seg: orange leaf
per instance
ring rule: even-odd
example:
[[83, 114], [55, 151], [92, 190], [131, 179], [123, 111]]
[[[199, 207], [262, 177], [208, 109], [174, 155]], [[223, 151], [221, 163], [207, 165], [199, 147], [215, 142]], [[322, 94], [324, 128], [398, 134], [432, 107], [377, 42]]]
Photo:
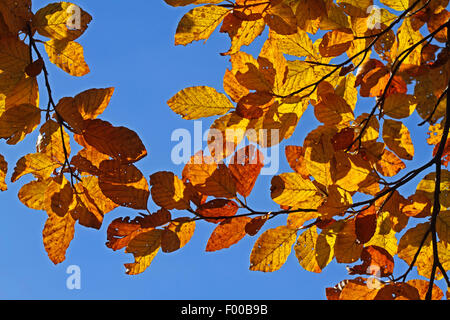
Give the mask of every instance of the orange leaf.
[[206, 247], [206, 251], [209, 252], [215, 251], [227, 248], [239, 242], [246, 234], [246, 225], [252, 220], [247, 217], [238, 217], [232, 219], [226, 220], [220, 223], [216, 228], [211, 235], [209, 239]]
[[229, 169], [233, 177], [236, 184], [236, 189], [241, 195], [245, 197], [249, 196], [264, 165], [263, 161], [264, 157], [263, 154], [252, 145], [246, 147], [238, 150], [229, 166]]

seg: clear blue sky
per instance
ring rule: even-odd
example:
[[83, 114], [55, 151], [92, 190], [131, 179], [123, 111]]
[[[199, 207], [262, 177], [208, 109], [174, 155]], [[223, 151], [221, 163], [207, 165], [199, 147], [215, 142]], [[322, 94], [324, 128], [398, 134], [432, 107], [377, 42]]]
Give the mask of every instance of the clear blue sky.
[[[55, 267], [48, 258], [42, 244], [42, 230], [46, 217], [46, 213], [28, 209], [18, 201], [17, 194], [27, 177], [17, 183], [9, 185], [9, 191], [0, 194], [2, 225], [0, 236], [0, 299], [277, 299], [325, 299], [325, 289], [348, 277], [344, 266], [333, 262], [319, 275], [302, 270], [293, 254], [279, 271], [268, 274], [248, 271], [249, 257], [255, 238], [247, 237], [236, 246], [214, 253], [207, 253], [203, 250], [215, 225], [198, 222], [196, 232], [190, 243], [178, 252], [169, 254], [159, 253], [148, 270], [139, 276], [126, 276], [123, 263], [133, 262], [132, 255], [112, 251], [105, 246], [107, 225], [119, 216], [135, 215], [136, 211], [120, 208], [107, 215], [100, 231], [88, 229], [77, 225], [75, 237], [67, 253], [66, 261]], [[209, 85], [222, 91], [222, 79], [229, 60], [218, 54], [229, 49], [228, 37], [216, 32], [204, 46], [202, 41], [186, 47], [173, 45], [176, 25], [188, 8], [171, 8], [161, 0], [111, 1], [79, 0], [75, 2], [92, 15], [93, 20], [85, 34], [78, 41], [85, 47], [85, 55], [92, 73], [82, 78], [74, 78], [54, 67], [50, 67], [50, 79], [55, 97], [73, 96], [86, 89], [115, 86], [116, 90], [109, 107], [101, 117], [117, 126], [122, 125], [133, 129], [140, 135], [150, 154], [137, 164], [147, 177], [156, 171], [169, 170], [181, 175], [182, 166], [173, 165], [169, 155], [175, 143], [171, 142], [171, 133], [179, 128], [193, 129], [193, 122], [183, 120], [168, 108], [166, 101], [178, 91], [188, 86]], [[6, 155], [11, 173], [17, 160], [25, 154], [33, 152], [37, 135], [36, 131], [17, 146], [11, 147], [0, 141], [0, 153]], [[278, 208], [270, 199], [270, 177], [260, 177], [249, 201], [256, 209], [273, 210]], [[316, 126], [310, 108], [300, 122], [295, 134], [288, 144], [302, 145], [304, 136]], [[66, 285], [66, 270], [71, 264], [81, 267], [81, 290], [67, 290]], [[418, 151], [413, 167], [428, 160], [428, 155]], [[51, 1], [33, 0], [34, 11]], [[280, 172], [290, 172], [283, 155]], [[284, 219], [273, 220], [265, 229], [283, 223]], [[411, 117], [411, 128], [419, 122], [417, 117]], [[205, 130], [213, 120], [208, 119], [202, 124]], [[257, 42], [253, 53], [257, 53], [262, 41]], [[45, 93], [42, 89], [42, 104], [47, 103]], [[422, 130], [415, 138], [424, 138]], [[361, 103], [357, 108], [370, 108]], [[151, 204], [152, 211], [158, 209]]]

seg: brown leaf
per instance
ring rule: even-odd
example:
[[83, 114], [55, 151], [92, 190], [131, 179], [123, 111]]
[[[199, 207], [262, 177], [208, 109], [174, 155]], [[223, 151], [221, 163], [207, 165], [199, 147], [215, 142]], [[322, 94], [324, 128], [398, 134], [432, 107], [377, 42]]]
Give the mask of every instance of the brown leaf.
[[230, 164], [229, 165], [229, 170], [233, 178], [236, 185], [236, 189], [238, 193], [245, 197], [249, 196], [264, 165], [264, 158], [263, 154], [252, 145], [249, 145], [237, 151]]
[[[226, 199], [214, 199], [198, 207], [196, 211], [201, 217], [205, 217], [207, 222], [218, 223], [224, 221], [227, 217], [231, 217], [235, 215], [239, 208], [237, 204], [234, 201]], [[207, 219], [211, 217], [213, 219]]]
[[97, 119], [92, 120], [90, 119], [84, 121], [84, 125], [83, 136], [86, 142], [91, 146], [95, 148], [100, 152], [108, 155], [120, 161], [124, 164], [133, 163], [143, 158], [147, 155], [146, 149], [138, 135], [133, 131], [124, 127], [114, 127], [108, 122]]

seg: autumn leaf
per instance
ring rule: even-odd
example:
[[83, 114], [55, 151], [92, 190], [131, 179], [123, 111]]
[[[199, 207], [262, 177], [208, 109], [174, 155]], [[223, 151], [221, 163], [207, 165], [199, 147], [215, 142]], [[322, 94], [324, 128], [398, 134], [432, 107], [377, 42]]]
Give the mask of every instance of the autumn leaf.
[[323, 241], [323, 237], [319, 237], [316, 225], [303, 232], [298, 238], [295, 247], [294, 245], [295, 252], [301, 266], [306, 270], [311, 272], [320, 273], [331, 261], [333, 257], [333, 251], [328, 242]]
[[75, 221], [70, 214], [66, 214], [65, 216], [61, 217], [55, 214], [51, 214], [48, 218], [45, 224], [43, 232], [43, 236], [44, 246], [51, 261], [55, 264], [62, 263], [65, 259], [66, 251], [68, 247], [74, 236], [74, 231]]
[[309, 179], [303, 179], [298, 173], [284, 173], [273, 178], [271, 184], [271, 198], [277, 203], [281, 205], [297, 208], [307, 206], [316, 203], [320, 203], [322, 198], [319, 193], [315, 185]]
[[8, 168], [8, 165], [3, 155], [0, 155], [0, 191], [5, 191], [7, 190], [7, 186], [5, 181]]
[[175, 38], [175, 45], [186, 45], [194, 41], [203, 40], [208, 39], [213, 32], [223, 20], [229, 10], [223, 7], [211, 5], [206, 5], [201, 7], [197, 7], [186, 13], [180, 21], [177, 28]]
[[[68, 2], [60, 2], [58, 3], [52, 3], [42, 8], [36, 12], [33, 18], [33, 27], [36, 27], [37, 32], [43, 36], [57, 40], [68, 40], [72, 41], [78, 38], [84, 33], [92, 19], [92, 17], [86, 12], [76, 5]], [[73, 29], [68, 27], [71, 25], [67, 22], [74, 18], [74, 12], [80, 12], [79, 27]]]
[[224, 94], [217, 92], [214, 88], [203, 86], [199, 87], [192, 87], [184, 89], [171, 98], [167, 103], [174, 112], [180, 115], [185, 119], [191, 120], [218, 115], [223, 115], [234, 107]]
[[246, 235], [245, 226], [252, 220], [248, 217], [237, 217], [232, 219], [226, 220], [220, 223], [214, 230], [209, 239], [206, 247], [206, 251], [209, 252], [221, 250], [229, 247], [239, 242]]
[[255, 271], [272, 272], [278, 270], [283, 266], [292, 250], [292, 246], [296, 239], [297, 231], [296, 229], [292, 229], [286, 226], [281, 226], [276, 228], [265, 231], [257, 240], [252, 250], [250, 258], [250, 270]]
[[161, 248], [163, 252], [168, 253], [173, 252], [184, 247], [191, 239], [194, 233], [196, 225], [195, 221], [193, 221], [187, 218], [177, 218], [170, 222], [170, 224], [166, 227], [164, 229], [161, 236]]
[[133, 163], [141, 159], [147, 155], [146, 149], [138, 135], [133, 131], [125, 127], [114, 127], [109, 122], [98, 119], [90, 119], [85, 121], [83, 136], [87, 144], [95, 148], [100, 152], [108, 155], [124, 163]]
[[403, 159], [408, 160], [412, 160], [414, 155], [414, 147], [410, 135], [408, 128], [402, 123], [398, 121], [392, 120], [385, 120], [383, 127], [383, 139], [387, 146], [398, 156]]
[[60, 40], [53, 39], [45, 43], [45, 47], [48, 55], [51, 62], [56, 65], [63, 70], [73, 76], [81, 77], [89, 73], [90, 70], [84, 59], [84, 51], [82, 46], [78, 43], [74, 41]]
[[190, 208], [190, 204], [189, 200], [186, 196], [187, 191], [183, 181], [176, 176], [170, 172], [159, 172], [150, 176], [151, 193], [153, 201], [160, 206], [169, 210], [174, 209], [182, 210]]
[[14, 145], [24, 139], [26, 135], [30, 134], [39, 124], [41, 120], [41, 114], [39, 109], [34, 106], [27, 104], [21, 104], [23, 105], [16, 106], [5, 111], [0, 117], [0, 139], [6, 139], [7, 144]]

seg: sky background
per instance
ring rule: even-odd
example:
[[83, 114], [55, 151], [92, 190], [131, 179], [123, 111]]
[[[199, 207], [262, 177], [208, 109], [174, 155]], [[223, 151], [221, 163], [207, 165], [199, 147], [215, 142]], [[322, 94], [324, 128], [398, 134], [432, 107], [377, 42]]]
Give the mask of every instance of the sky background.
[[[300, 267], [293, 252], [280, 270], [273, 273], [252, 272], [248, 270], [250, 253], [256, 238], [247, 236], [240, 243], [222, 251], [211, 253], [204, 252], [208, 238], [216, 225], [200, 222], [190, 243], [179, 251], [169, 254], [159, 253], [149, 268], [142, 275], [127, 276], [123, 264], [133, 261], [133, 255], [112, 251], [105, 246], [107, 225], [117, 217], [135, 216], [137, 211], [119, 208], [106, 215], [100, 231], [77, 226], [75, 236], [67, 252], [66, 261], [56, 266], [49, 260], [42, 244], [42, 231], [46, 218], [46, 213], [26, 208], [17, 198], [17, 192], [31, 177], [26, 177], [14, 184], [8, 183], [9, 191], [0, 194], [2, 226], [0, 234], [0, 299], [256, 299], [325, 299], [325, 288], [349, 277], [344, 266], [333, 262], [320, 274], [309, 273]], [[172, 148], [177, 144], [171, 141], [172, 132], [181, 127], [193, 131], [194, 122], [185, 120], [171, 111], [165, 102], [180, 90], [188, 86], [209, 85], [223, 93], [222, 81], [225, 70], [229, 65], [228, 58], [218, 54], [228, 50], [230, 43], [227, 36], [216, 31], [206, 44], [199, 42], [186, 46], [173, 46], [177, 23], [190, 7], [172, 8], [162, 0], [108, 1], [79, 0], [75, 2], [94, 17], [86, 32], [78, 41], [84, 46], [86, 60], [92, 72], [83, 78], [72, 77], [53, 66], [49, 66], [51, 86], [56, 100], [66, 96], [73, 96], [87, 89], [115, 87], [115, 92], [109, 106], [101, 117], [116, 126], [125, 126], [137, 132], [147, 148], [149, 155], [137, 164], [146, 177], [157, 171], [172, 171], [181, 176], [182, 166], [173, 165], [170, 157]], [[301, 120], [293, 137], [280, 147], [280, 172], [291, 172], [284, 157], [285, 144], [302, 145], [305, 135], [317, 126], [310, 107]], [[270, 176], [261, 176], [247, 202], [256, 209], [270, 211], [279, 208], [270, 198]], [[0, 141], [0, 151], [9, 163], [8, 181], [17, 160], [25, 154], [34, 152], [37, 131], [16, 146], [9, 146]], [[420, 119], [415, 115], [408, 119], [408, 127], [414, 128], [413, 141], [421, 145], [414, 160], [408, 163], [408, 168], [414, 168], [428, 160], [430, 148], [423, 145], [425, 131], [416, 129]], [[81, 268], [81, 290], [70, 290], [66, 288], [67, 268], [75, 264]], [[260, 37], [248, 52], [257, 55], [264, 39]], [[278, 218], [265, 225], [263, 230], [285, 223], [285, 218]], [[33, 0], [33, 12], [52, 1]], [[361, 101], [356, 110], [370, 110], [372, 105]], [[41, 104], [46, 106], [47, 98], [41, 85]], [[205, 131], [214, 119], [207, 119], [202, 123]], [[406, 195], [415, 188], [416, 180], [409, 189], [402, 189]], [[158, 208], [153, 204], [149, 204], [152, 212]], [[400, 274], [401, 268], [395, 274]]]

